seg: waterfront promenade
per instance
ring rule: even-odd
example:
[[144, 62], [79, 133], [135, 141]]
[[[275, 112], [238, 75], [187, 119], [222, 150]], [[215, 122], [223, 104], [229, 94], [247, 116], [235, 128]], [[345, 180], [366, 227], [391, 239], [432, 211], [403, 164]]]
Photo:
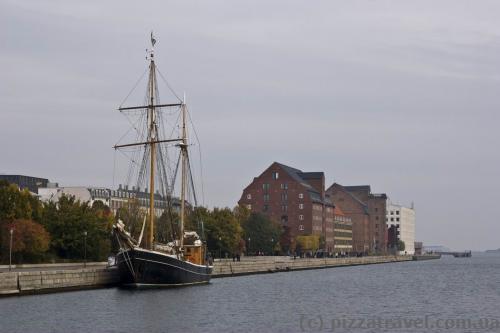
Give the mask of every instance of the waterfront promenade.
[[[0, 296], [11, 295], [20, 295], [83, 289], [90, 289], [116, 286], [119, 280], [117, 269], [107, 267], [107, 263], [87, 263], [85, 268], [80, 264], [21, 265], [14, 268], [10, 273], [7, 266], [0, 266]], [[412, 256], [377, 256], [342, 258], [326, 258], [322, 259], [281, 257], [245, 257], [240, 262], [227, 259], [214, 262], [213, 278], [282, 272], [288, 272], [302, 270], [328, 268], [348, 266], [391, 263], [412, 260]]]

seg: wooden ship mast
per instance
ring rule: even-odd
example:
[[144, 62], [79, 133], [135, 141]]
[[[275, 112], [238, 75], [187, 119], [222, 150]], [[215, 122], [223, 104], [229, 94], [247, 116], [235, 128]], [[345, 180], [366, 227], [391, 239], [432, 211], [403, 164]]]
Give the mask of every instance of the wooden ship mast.
[[[154, 47], [156, 40], [151, 33], [151, 48], [149, 51], [149, 74], [147, 98], [149, 104], [145, 106], [121, 107], [117, 110], [121, 111], [147, 109], [147, 140], [144, 142], [133, 143], [129, 144], [115, 145], [115, 149], [126, 147], [143, 146], [149, 151], [150, 166], [149, 164], [149, 206], [148, 237], [144, 248], [154, 250], [155, 195], [156, 148], [159, 143], [178, 142], [177, 146], [181, 149], [181, 195], [180, 199], [181, 205], [180, 228], [180, 245], [179, 247], [181, 254], [183, 250], [185, 217], [186, 211], [185, 203], [186, 199], [186, 193], [188, 153], [187, 148], [186, 110], [185, 99], [180, 103], [164, 104], [156, 104], [155, 98], [157, 87], [156, 67], [154, 59]], [[164, 107], [180, 107], [182, 114], [182, 129], [181, 138], [176, 139], [160, 140], [158, 134], [157, 113], [159, 109]]]

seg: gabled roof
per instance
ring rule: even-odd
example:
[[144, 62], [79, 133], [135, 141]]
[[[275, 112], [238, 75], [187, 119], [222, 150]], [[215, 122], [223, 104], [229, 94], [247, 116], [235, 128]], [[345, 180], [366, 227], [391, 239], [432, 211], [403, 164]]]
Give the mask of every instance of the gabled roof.
[[370, 185], [357, 185], [355, 186], [344, 186], [344, 188], [348, 191], [366, 191], [367, 193], [371, 193], [371, 189]]
[[330, 192], [332, 189], [332, 187], [336, 186], [341, 190], [352, 198], [359, 204], [362, 206], [365, 213], [368, 214], [368, 208], [367, 204], [363, 202], [358, 198], [346, 189], [347, 188], [337, 183], [334, 183], [329, 187], [327, 191]]
[[330, 199], [322, 198], [321, 193], [316, 190], [313, 186], [308, 183], [308, 180], [317, 179], [324, 179], [324, 172], [302, 172], [301, 170], [276, 162], [272, 163], [275, 164], [281, 168], [293, 179], [298, 182], [306, 188], [310, 197], [312, 201], [330, 206], [334, 206]]
[[358, 185], [354, 186], [344, 186], [345, 189], [350, 192], [352, 191], [354, 192], [359, 191], [363, 191], [367, 193], [369, 195], [373, 197], [378, 198], [387, 199], [387, 195], [384, 193], [371, 193], [371, 189], [370, 185]]
[[306, 179], [320, 179], [324, 178], [324, 172], [300, 172], [299, 175], [301, 178]]
[[273, 162], [280, 167], [291, 177], [296, 181], [300, 183], [308, 189], [308, 190], [313, 191], [317, 193], [317, 192], [302, 176], [301, 178], [301, 174], [305, 174], [300, 170], [277, 162]]

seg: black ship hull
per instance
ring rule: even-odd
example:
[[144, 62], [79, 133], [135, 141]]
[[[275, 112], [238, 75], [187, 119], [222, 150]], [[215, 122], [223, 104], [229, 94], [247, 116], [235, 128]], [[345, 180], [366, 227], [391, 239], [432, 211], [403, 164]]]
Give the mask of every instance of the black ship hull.
[[116, 260], [120, 275], [120, 282], [122, 286], [131, 287], [170, 287], [209, 283], [213, 266], [203, 265], [197, 265], [186, 261], [180, 260], [173, 256], [150, 250], [136, 248], [117, 253]]

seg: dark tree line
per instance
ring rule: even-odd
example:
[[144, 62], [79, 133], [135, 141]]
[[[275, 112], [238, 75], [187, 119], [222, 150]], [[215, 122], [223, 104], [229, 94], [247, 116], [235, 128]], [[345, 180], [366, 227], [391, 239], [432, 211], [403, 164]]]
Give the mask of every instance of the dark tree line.
[[[137, 239], [141, 231], [146, 213], [136, 201], [131, 200], [126, 208], [120, 208], [115, 216], [109, 208], [100, 201], [95, 201], [91, 207], [88, 202], [80, 202], [73, 197], [63, 196], [56, 202], [42, 203], [37, 197], [33, 196], [26, 190], [21, 190], [15, 185], [0, 181], [0, 263], [9, 263], [10, 230], [12, 230], [12, 250], [14, 263], [29, 263], [63, 261], [83, 261], [86, 241], [86, 256], [89, 261], [103, 261], [113, 252], [111, 232], [114, 221], [119, 218], [124, 221], [128, 231]], [[208, 209], [203, 206], [188, 210], [185, 229], [198, 231], [213, 256], [262, 253], [269, 254], [286, 252], [289, 245], [286, 241], [287, 232], [264, 215], [250, 212], [245, 207]], [[156, 223], [155, 232], [155, 240], [164, 243], [179, 235], [179, 213], [166, 210]]]

